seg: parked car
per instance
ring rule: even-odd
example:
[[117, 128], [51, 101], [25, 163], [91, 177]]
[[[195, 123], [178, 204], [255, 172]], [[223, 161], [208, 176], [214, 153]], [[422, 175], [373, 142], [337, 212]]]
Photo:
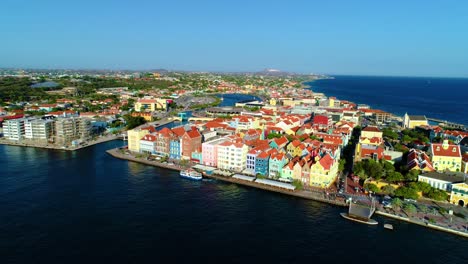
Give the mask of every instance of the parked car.
[[404, 201], [406, 202], [417, 203], [417, 201], [413, 199], [406, 199], [405, 197]]

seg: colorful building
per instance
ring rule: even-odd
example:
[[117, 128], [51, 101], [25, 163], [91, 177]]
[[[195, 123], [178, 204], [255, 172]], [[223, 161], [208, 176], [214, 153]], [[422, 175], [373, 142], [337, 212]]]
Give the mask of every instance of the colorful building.
[[255, 163], [255, 173], [258, 174], [265, 176], [269, 173], [269, 164], [270, 154], [267, 152], [264, 151], [262, 152], [256, 156]]
[[139, 152], [143, 153], [152, 154], [156, 154], [156, 147], [157, 137], [154, 135], [150, 134], [146, 134], [141, 138], [139, 142], [140, 146], [139, 148]]
[[155, 132], [155, 131], [154, 127], [147, 127], [143, 128], [137, 128], [130, 130], [127, 131], [128, 146], [128, 150], [131, 151], [136, 152], [140, 152], [140, 139], [144, 136], [151, 133], [151, 132]]
[[418, 126], [426, 126], [428, 125], [428, 121], [426, 117], [424, 116], [413, 115], [409, 115], [406, 113], [405, 113], [403, 121], [403, 127], [406, 128], [412, 129]]
[[135, 111], [140, 112], [152, 112], [158, 110], [165, 110], [167, 109], [168, 99], [158, 98], [140, 98], [135, 104]]
[[450, 197], [450, 203], [459, 205], [460, 206], [464, 206], [464, 207], [468, 206], [468, 181], [464, 181], [466, 182], [454, 184], [452, 185], [452, 189]]
[[311, 166], [310, 181], [310, 186], [318, 187], [323, 188], [327, 188], [334, 183], [337, 177], [338, 173], [338, 160], [334, 159], [328, 152], [317, 162]]
[[283, 168], [288, 162], [288, 160], [285, 153], [281, 152], [277, 153], [272, 153], [269, 160], [269, 170], [268, 174], [270, 178], [274, 178], [281, 177], [281, 173]]
[[444, 140], [442, 144], [435, 143], [431, 144], [430, 153], [429, 153], [431, 157], [433, 166], [435, 170], [439, 171], [443, 171], [447, 170], [456, 172], [461, 171], [462, 159], [461, 151], [459, 145], [448, 144], [448, 140]]
[[246, 163], [248, 150], [248, 146], [240, 142], [235, 142], [225, 141], [217, 146], [217, 158], [218, 168], [232, 171], [239, 172], [243, 171], [246, 167]]

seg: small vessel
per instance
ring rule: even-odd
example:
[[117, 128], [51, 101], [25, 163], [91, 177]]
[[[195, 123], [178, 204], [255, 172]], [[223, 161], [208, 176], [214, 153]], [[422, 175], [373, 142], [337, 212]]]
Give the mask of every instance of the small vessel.
[[202, 180], [202, 175], [201, 173], [196, 171], [192, 169], [187, 169], [189, 170], [182, 170], [180, 173], [180, 175], [181, 177], [193, 180]]
[[347, 214], [349, 213], [340, 213], [341, 216], [346, 219], [357, 222], [370, 225], [377, 225], [378, 223], [378, 222], [372, 219], [368, 218], [356, 217], [358, 216]]
[[376, 225], [379, 223], [371, 218], [372, 215], [375, 211], [375, 200], [373, 199], [372, 198], [370, 206], [368, 205], [363, 204], [359, 204], [355, 201], [350, 203], [348, 213], [340, 213], [341, 216], [346, 219], [357, 222], [370, 225]]
[[389, 224], [384, 224], [384, 228], [386, 229], [393, 230], [393, 225]]

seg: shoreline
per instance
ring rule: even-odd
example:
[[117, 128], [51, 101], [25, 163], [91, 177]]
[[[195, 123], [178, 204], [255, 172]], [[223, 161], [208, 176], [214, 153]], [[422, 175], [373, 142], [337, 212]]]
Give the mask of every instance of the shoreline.
[[98, 140], [86, 142], [86, 144], [85, 145], [81, 145], [74, 147], [70, 146], [68, 147], [58, 146], [51, 144], [44, 144], [29, 142], [19, 141], [17, 142], [9, 140], [2, 138], [0, 140], [0, 145], [17, 146], [22, 147], [26, 147], [43, 149], [58, 150], [71, 151], [75, 151], [89, 147], [94, 145], [120, 139], [120, 136], [114, 135], [112, 136], [105, 137], [101, 138], [96, 139]]
[[[314, 82], [318, 80], [332, 80], [336, 78], [322, 78], [324, 79], [320, 79], [309, 81], [305, 81], [301, 83], [301, 85], [303, 89], [307, 89], [315, 93], [313, 89], [312, 90], [312, 85], [305, 83], [309, 83]], [[464, 131], [468, 130], [468, 124], [460, 123], [453, 121], [447, 119], [445, 120], [440, 119], [440, 121], [445, 121], [446, 123], [445, 122], [446, 126], [451, 124], [464, 126], [464, 129], [460, 129], [454, 128], [455, 129]], [[373, 107], [368, 103], [364, 102], [356, 102], [345, 99], [342, 99], [356, 104], [363, 104], [368, 105], [372, 108], [369, 109], [378, 109]], [[393, 116], [397, 118], [403, 118], [403, 116], [398, 115], [393, 112], [383, 110], [381, 110], [389, 113]], [[436, 119], [438, 118], [428, 117], [425, 115], [428, 120], [428, 122], [433, 122], [428, 119]], [[435, 122], [433, 123], [437, 123], [437, 126], [441, 126], [439, 125], [444, 123], [439, 123]], [[326, 93], [322, 92], [320, 93], [324, 94], [327, 97], [329, 97]], [[335, 96], [338, 98], [339, 100], [339, 96]]]
[[[313, 192], [300, 190], [290, 191], [254, 182], [245, 181], [229, 177], [214, 175], [204, 175], [205, 178], [215, 179], [221, 181], [240, 185], [259, 189], [305, 199], [312, 200], [336, 206], [347, 207], [346, 201], [342, 202], [319, 197]], [[376, 209], [375, 214], [386, 217], [422, 226], [436, 230], [463, 237], [468, 238], [468, 233], [443, 227], [428, 223], [419, 222], [411, 219], [387, 213]], [[119, 153], [119, 147], [105, 151], [111, 156], [118, 159], [130, 161], [156, 167], [179, 171], [186, 169], [180, 166], [164, 164], [157, 162], [144, 160], [130, 156], [130, 154], [125, 154]]]

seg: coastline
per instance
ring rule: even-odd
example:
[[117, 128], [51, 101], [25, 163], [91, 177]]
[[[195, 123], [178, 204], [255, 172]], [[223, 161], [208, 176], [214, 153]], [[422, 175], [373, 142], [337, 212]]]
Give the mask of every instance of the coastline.
[[85, 144], [74, 147], [72, 146], [68, 147], [58, 146], [51, 144], [43, 144], [32, 142], [26, 142], [22, 141], [18, 142], [10, 140], [8, 140], [4, 138], [0, 138], [0, 145], [7, 145], [12, 146], [27, 147], [44, 149], [59, 150], [70, 151], [74, 151], [82, 149], [98, 144], [115, 140], [120, 139], [120, 136], [114, 135], [111, 136], [103, 137], [93, 141], [89, 141]]
[[[454, 121], [449, 119], [430, 116], [425, 113], [421, 114], [427, 117], [429, 123], [430, 122], [434, 123], [439, 126], [445, 126], [452, 129], [468, 130], [468, 123], [464, 123], [463, 121]], [[389, 113], [393, 116], [397, 118], [403, 118], [403, 115], [395, 114], [395, 112], [391, 110], [383, 110], [381, 105], [380, 107], [374, 107], [371, 103], [364, 101], [357, 101], [354, 99], [346, 99], [339, 96], [341, 95], [336, 95], [337, 98], [340, 99], [352, 102], [356, 104], [365, 104], [371, 106], [371, 109], [379, 109]], [[310, 83], [320, 80], [335, 79], [334, 77], [330, 78], [323, 78], [309, 81], [305, 81], [301, 83], [304, 89], [308, 89], [314, 93], [313, 87]], [[330, 96], [325, 92], [316, 92], [321, 93], [328, 97]], [[412, 110], [409, 108], [405, 108], [405, 113]], [[459, 128], [460, 125], [464, 128]]]
[[[235, 178], [216, 175], [204, 175], [204, 177], [221, 181], [259, 189], [305, 199], [312, 200], [336, 206], [345, 207], [347, 206], [345, 201], [342, 202], [319, 197], [311, 191], [290, 191], [254, 182], [245, 181]], [[143, 160], [138, 158], [133, 157], [129, 154], [125, 154], [119, 153], [119, 147], [105, 151], [112, 157], [123, 160], [131, 161], [155, 167], [159, 167], [176, 171], [180, 171], [186, 168], [175, 165], [164, 164], [159, 162]], [[414, 220], [396, 215], [377, 210], [374, 213], [382, 216], [422, 226], [436, 230], [468, 238], [468, 233], [439, 226]]]

